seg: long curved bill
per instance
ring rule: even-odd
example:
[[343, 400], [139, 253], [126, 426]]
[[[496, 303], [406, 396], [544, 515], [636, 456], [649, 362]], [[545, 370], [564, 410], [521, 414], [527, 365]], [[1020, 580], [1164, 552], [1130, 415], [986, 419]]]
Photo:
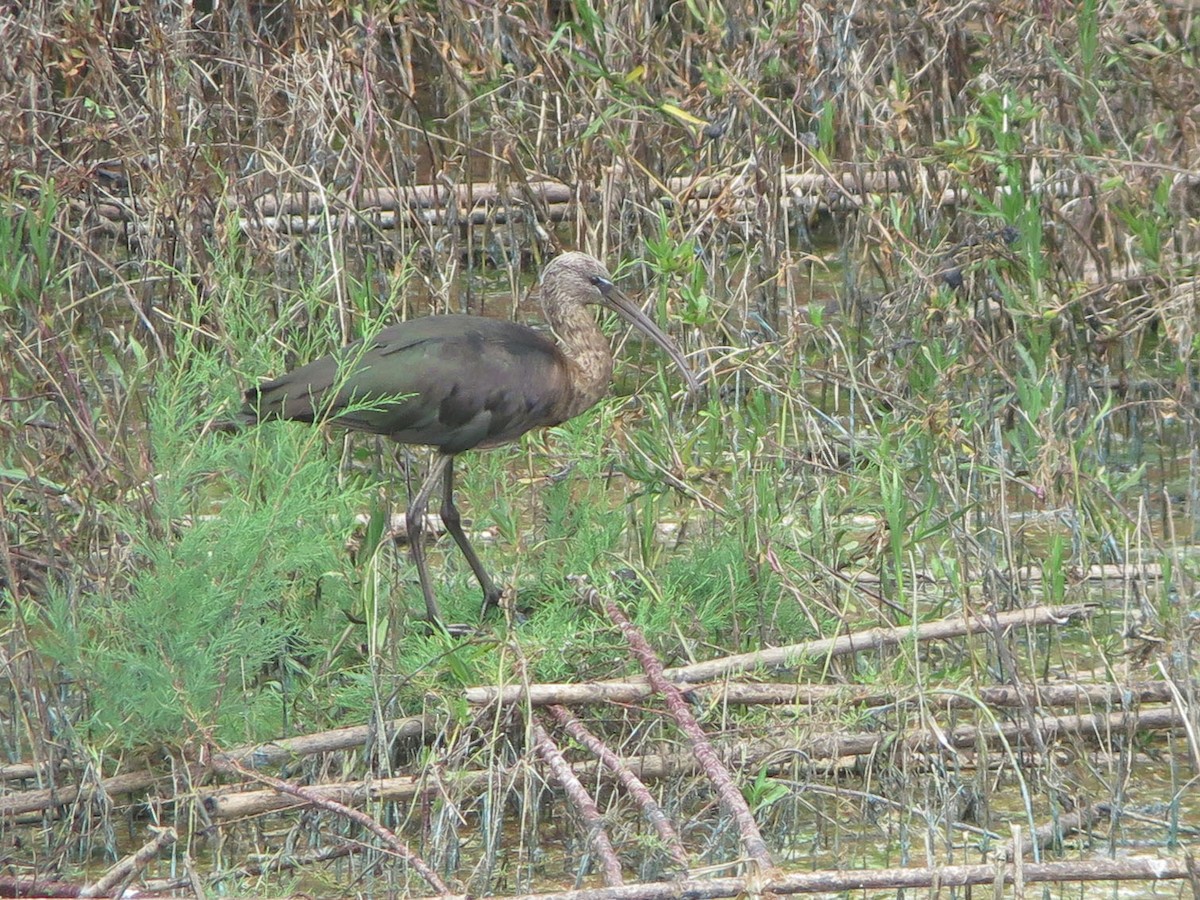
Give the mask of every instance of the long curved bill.
[[605, 304], [627, 322], [651, 339], [672, 359], [686, 380], [690, 393], [693, 397], [698, 396], [701, 388], [698, 378], [688, 366], [680, 350], [670, 338], [626, 295], [614, 285], [607, 283], [602, 290]]

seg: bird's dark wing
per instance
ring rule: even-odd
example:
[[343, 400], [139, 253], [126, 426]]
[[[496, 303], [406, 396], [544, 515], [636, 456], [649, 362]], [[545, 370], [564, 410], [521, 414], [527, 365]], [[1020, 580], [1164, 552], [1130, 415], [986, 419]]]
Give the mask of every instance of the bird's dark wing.
[[331, 420], [351, 429], [387, 435], [401, 442], [436, 446], [449, 453], [513, 440], [532, 428], [563, 421], [571, 392], [566, 361], [553, 342], [525, 325], [475, 316], [430, 316], [390, 326], [366, 343], [358, 342], [247, 391], [244, 415], [257, 420], [284, 419], [307, 422]]

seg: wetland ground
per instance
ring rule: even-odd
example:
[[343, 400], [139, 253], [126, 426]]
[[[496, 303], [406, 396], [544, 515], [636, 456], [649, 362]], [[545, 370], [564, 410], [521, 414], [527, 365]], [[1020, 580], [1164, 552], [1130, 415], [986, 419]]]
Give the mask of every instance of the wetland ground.
[[[1060, 895], [1179, 896], [1197, 834], [1200, 457], [1200, 11], [1192, 1], [1051, 3], [547, 2], [32, 3], [0, 10], [0, 749], [0, 894], [76, 896], [82, 886], [196, 895], [507, 894], [684, 882], [722, 896], [761, 888], [894, 893], [925, 871], [942, 894], [1004, 876]], [[677, 340], [707, 385], [702, 402], [689, 403], [669, 363], [606, 320], [619, 359], [613, 394], [586, 415], [459, 464], [460, 503], [490, 570], [510, 588], [503, 612], [466, 640], [429, 633], [397, 522], [426, 457], [365, 436], [282, 424], [231, 435], [214, 428], [248, 385], [404, 317], [459, 311], [537, 319], [528, 295], [541, 263], [564, 248], [593, 252]], [[458, 554], [439, 539], [429, 549], [439, 599], [450, 620], [474, 621], [480, 591]], [[681, 695], [645, 682], [659, 664]]]

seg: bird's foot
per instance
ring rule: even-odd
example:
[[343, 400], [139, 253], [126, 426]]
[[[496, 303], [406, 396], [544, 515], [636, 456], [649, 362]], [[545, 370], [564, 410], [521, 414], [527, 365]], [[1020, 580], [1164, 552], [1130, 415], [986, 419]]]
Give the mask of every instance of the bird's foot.
[[464, 623], [455, 623], [451, 624], [444, 624], [440, 626], [450, 637], [457, 638], [469, 638], [477, 634], [479, 630], [477, 626]]
[[484, 599], [482, 605], [480, 615], [481, 620], [485, 619], [492, 610], [501, 608], [501, 601], [506, 591], [492, 587], [492, 589], [485, 591]]
[[449, 638], [460, 639], [469, 638], [478, 634], [480, 630], [478, 626], [465, 623], [444, 623], [439, 620], [424, 620], [424, 634], [430, 636], [441, 635]]

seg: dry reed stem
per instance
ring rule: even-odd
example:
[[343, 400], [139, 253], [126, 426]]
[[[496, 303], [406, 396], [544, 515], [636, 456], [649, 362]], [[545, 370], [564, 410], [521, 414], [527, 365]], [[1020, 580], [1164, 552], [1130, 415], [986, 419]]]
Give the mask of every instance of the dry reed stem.
[[748, 878], [721, 878], [687, 881], [643, 883], [616, 889], [595, 889], [514, 895], [509, 900], [689, 900], [716, 900], [747, 895], [756, 889], [777, 894], [839, 893], [872, 890], [886, 891], [992, 885], [999, 890], [1020, 880], [1027, 884], [1089, 882], [1162, 882], [1183, 880], [1195, 877], [1187, 860], [1144, 857], [1129, 857], [1118, 859], [1097, 859], [1042, 863], [1016, 863], [824, 871], [775, 874], [764, 881]]
[[97, 881], [81, 888], [78, 897], [92, 898], [110, 895], [120, 896], [124, 893], [118, 887], [125, 886], [164, 849], [177, 841], [177, 835], [173, 828], [156, 829], [155, 837], [133, 853], [117, 862]]
[[573, 807], [581, 818], [586, 840], [598, 858], [603, 879], [607, 888], [623, 885], [621, 866], [607, 833], [603, 818], [592, 797], [576, 776], [558, 748], [540, 723], [534, 720], [531, 725], [535, 751], [549, 768], [552, 775], [562, 788], [569, 804]]
[[387, 848], [401, 859], [432, 887], [443, 895], [450, 895], [450, 889], [430, 866], [393, 832], [382, 825], [376, 819], [313, 790], [249, 769], [237, 762], [227, 758], [213, 761], [213, 768], [219, 771], [236, 775], [266, 784], [277, 793], [298, 799], [307, 805], [318, 807], [354, 822], [380, 839]]
[[745, 853], [755, 865], [755, 871], [762, 877], [774, 867], [770, 853], [747, 804], [729, 771], [721, 762], [707, 737], [691, 712], [679, 690], [666, 679], [664, 668], [643, 636], [612, 601], [605, 600], [596, 588], [588, 588], [583, 592], [588, 607], [603, 609], [620, 630], [645, 672], [650, 684], [663, 698], [669, 714], [687, 738], [689, 747], [707, 778], [712, 782], [721, 806], [736, 822]]
[[717, 680], [745, 671], [791, 668], [806, 660], [816, 660], [896, 646], [906, 641], [942, 640], [1011, 627], [1061, 626], [1075, 619], [1085, 618], [1094, 612], [1095, 604], [1084, 603], [1053, 607], [1039, 606], [978, 616], [954, 617], [920, 625], [874, 628], [837, 637], [808, 641], [788, 646], [729, 656], [700, 663], [665, 670], [663, 675], [673, 683], [692, 683]]
[[[936, 687], [924, 689], [919, 698], [911, 692], [845, 685], [752, 683], [723, 681], [716, 683], [683, 684], [678, 687], [683, 694], [712, 706], [745, 705], [863, 706], [872, 707], [925, 703], [935, 708], [972, 709], [981, 704], [993, 708], [1024, 706], [1029, 700], [1025, 693], [1033, 695], [1039, 708], [1059, 706], [1121, 707], [1170, 702], [1173, 694], [1166, 681], [1123, 684], [1030, 684], [1021, 695], [1010, 685], [971, 687], [968, 692], [957, 688], [952, 694]], [[471, 705], [486, 706], [493, 703], [561, 707], [595, 704], [633, 704], [654, 695], [649, 684], [633, 681], [514, 685], [501, 688], [482, 686], [464, 689], [463, 696]]]
[[[1139, 711], [1059, 716], [1036, 716], [1025, 722], [1003, 722], [987, 726], [962, 725], [951, 728], [917, 728], [900, 733], [854, 732], [795, 734], [793, 726], [781, 725], [776, 735], [757, 739], [742, 738], [728, 751], [729, 765], [747, 772], [765, 766], [778, 773], [787, 760], [834, 760], [846, 757], [868, 757], [890, 746], [910, 758], [902, 761], [917, 765], [926, 754], [938, 758], [948, 753], [957, 758], [982, 744], [1021, 743], [1037, 737], [1046, 745], [1069, 738], [1101, 747], [1112, 746], [1140, 731], [1160, 731], [1182, 728], [1184, 719], [1170, 706]], [[487, 770], [465, 770], [448, 775], [442, 784], [429, 784], [425, 778], [407, 777], [315, 785], [305, 789], [311, 797], [347, 805], [378, 801], [411, 802], [427, 794], [455, 788], [468, 793], [487, 785], [493, 776]], [[224, 789], [200, 791], [200, 797], [208, 813], [216, 819], [235, 819], [297, 806], [274, 791], [235, 791]], [[641, 779], [659, 779], [693, 774], [701, 770], [693, 752], [677, 754], [626, 755], [622, 762]], [[574, 763], [571, 768], [582, 778], [593, 778], [603, 768], [591, 763]]]
[[601, 765], [617, 779], [634, 800], [645, 817], [656, 831], [667, 853], [681, 870], [685, 872], [689, 869], [688, 856], [677, 832], [659, 803], [655, 800], [647, 787], [619, 757], [565, 708], [559, 705], [549, 705], [548, 710], [562, 729], [597, 758]]

